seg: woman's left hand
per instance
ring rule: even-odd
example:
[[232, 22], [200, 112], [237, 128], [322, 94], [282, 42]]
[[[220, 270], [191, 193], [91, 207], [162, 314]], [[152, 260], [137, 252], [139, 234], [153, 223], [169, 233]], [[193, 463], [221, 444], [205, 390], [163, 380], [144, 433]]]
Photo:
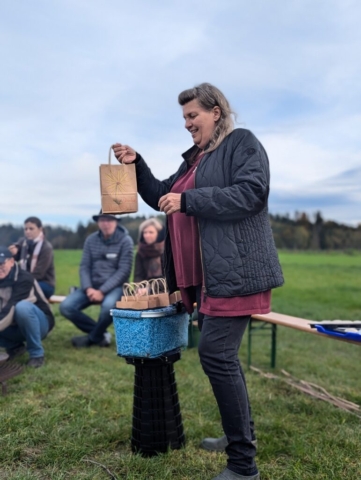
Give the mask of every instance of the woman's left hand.
[[160, 210], [168, 215], [178, 212], [180, 212], [181, 204], [181, 194], [173, 193], [169, 193], [161, 197], [158, 203]]

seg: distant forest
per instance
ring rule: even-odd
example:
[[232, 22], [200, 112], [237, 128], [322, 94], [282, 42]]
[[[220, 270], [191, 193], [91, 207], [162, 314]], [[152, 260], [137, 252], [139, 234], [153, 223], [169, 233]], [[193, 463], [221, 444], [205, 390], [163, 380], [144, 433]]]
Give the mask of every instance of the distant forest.
[[[276, 245], [278, 249], [303, 250], [361, 250], [361, 223], [356, 228], [332, 221], [325, 221], [319, 211], [310, 219], [307, 214], [296, 212], [293, 218], [288, 215], [270, 215], [273, 232]], [[97, 223], [90, 222], [86, 225], [79, 223], [75, 230], [59, 226], [45, 226], [44, 230], [47, 238], [52, 244], [55, 249], [82, 249], [86, 237], [91, 233], [97, 230]], [[19, 237], [23, 236], [23, 230], [21, 226], [14, 226], [10, 224], [0, 225], [0, 245], [9, 245], [17, 241]], [[120, 224], [127, 228], [135, 243], [137, 244], [139, 224], [149, 217], [143, 216], [123, 216]], [[164, 221], [164, 216], [160, 214], [157, 218]]]

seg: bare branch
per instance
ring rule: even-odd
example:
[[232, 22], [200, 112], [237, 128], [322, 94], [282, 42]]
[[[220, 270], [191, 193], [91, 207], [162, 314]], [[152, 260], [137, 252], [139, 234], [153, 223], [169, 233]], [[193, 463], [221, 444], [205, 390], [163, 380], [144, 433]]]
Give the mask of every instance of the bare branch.
[[108, 474], [112, 480], [118, 480], [116, 476], [104, 465], [95, 461], [88, 459], [83, 459], [83, 461], [95, 464], [99, 466], [105, 470]]

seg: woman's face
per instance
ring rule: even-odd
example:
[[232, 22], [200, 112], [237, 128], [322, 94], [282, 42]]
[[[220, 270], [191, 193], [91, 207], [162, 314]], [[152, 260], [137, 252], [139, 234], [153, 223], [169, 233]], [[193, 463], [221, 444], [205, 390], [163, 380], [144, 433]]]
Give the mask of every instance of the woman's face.
[[31, 222], [27, 222], [24, 226], [24, 232], [26, 239], [31, 240], [33, 240], [38, 237], [42, 230], [42, 228], [40, 228], [35, 224]]
[[150, 225], [143, 230], [143, 237], [146, 244], [152, 244], [156, 242], [158, 236], [158, 232], [154, 226]]
[[194, 99], [183, 106], [183, 116], [185, 120], [185, 128], [191, 133], [193, 141], [199, 148], [204, 149], [210, 141], [216, 126], [216, 122], [220, 119], [220, 107], [215, 107], [210, 111], [204, 110], [199, 104], [197, 99]]

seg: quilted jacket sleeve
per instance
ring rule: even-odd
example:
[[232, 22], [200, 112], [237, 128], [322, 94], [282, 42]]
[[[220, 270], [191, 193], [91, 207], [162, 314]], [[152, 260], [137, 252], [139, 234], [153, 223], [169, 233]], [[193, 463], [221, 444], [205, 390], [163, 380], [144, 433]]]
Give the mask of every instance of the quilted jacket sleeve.
[[92, 287], [91, 272], [92, 261], [91, 258], [90, 244], [89, 237], [85, 240], [80, 267], [80, 271], [79, 269], [81, 287], [84, 291]]
[[258, 213], [266, 206], [269, 192], [269, 171], [267, 154], [254, 135], [251, 143], [242, 141], [235, 147], [229, 160], [230, 164], [231, 185], [223, 188], [215, 186], [194, 189], [184, 192], [185, 200], [183, 203], [187, 215], [227, 222], [238, 220], [255, 215]]

